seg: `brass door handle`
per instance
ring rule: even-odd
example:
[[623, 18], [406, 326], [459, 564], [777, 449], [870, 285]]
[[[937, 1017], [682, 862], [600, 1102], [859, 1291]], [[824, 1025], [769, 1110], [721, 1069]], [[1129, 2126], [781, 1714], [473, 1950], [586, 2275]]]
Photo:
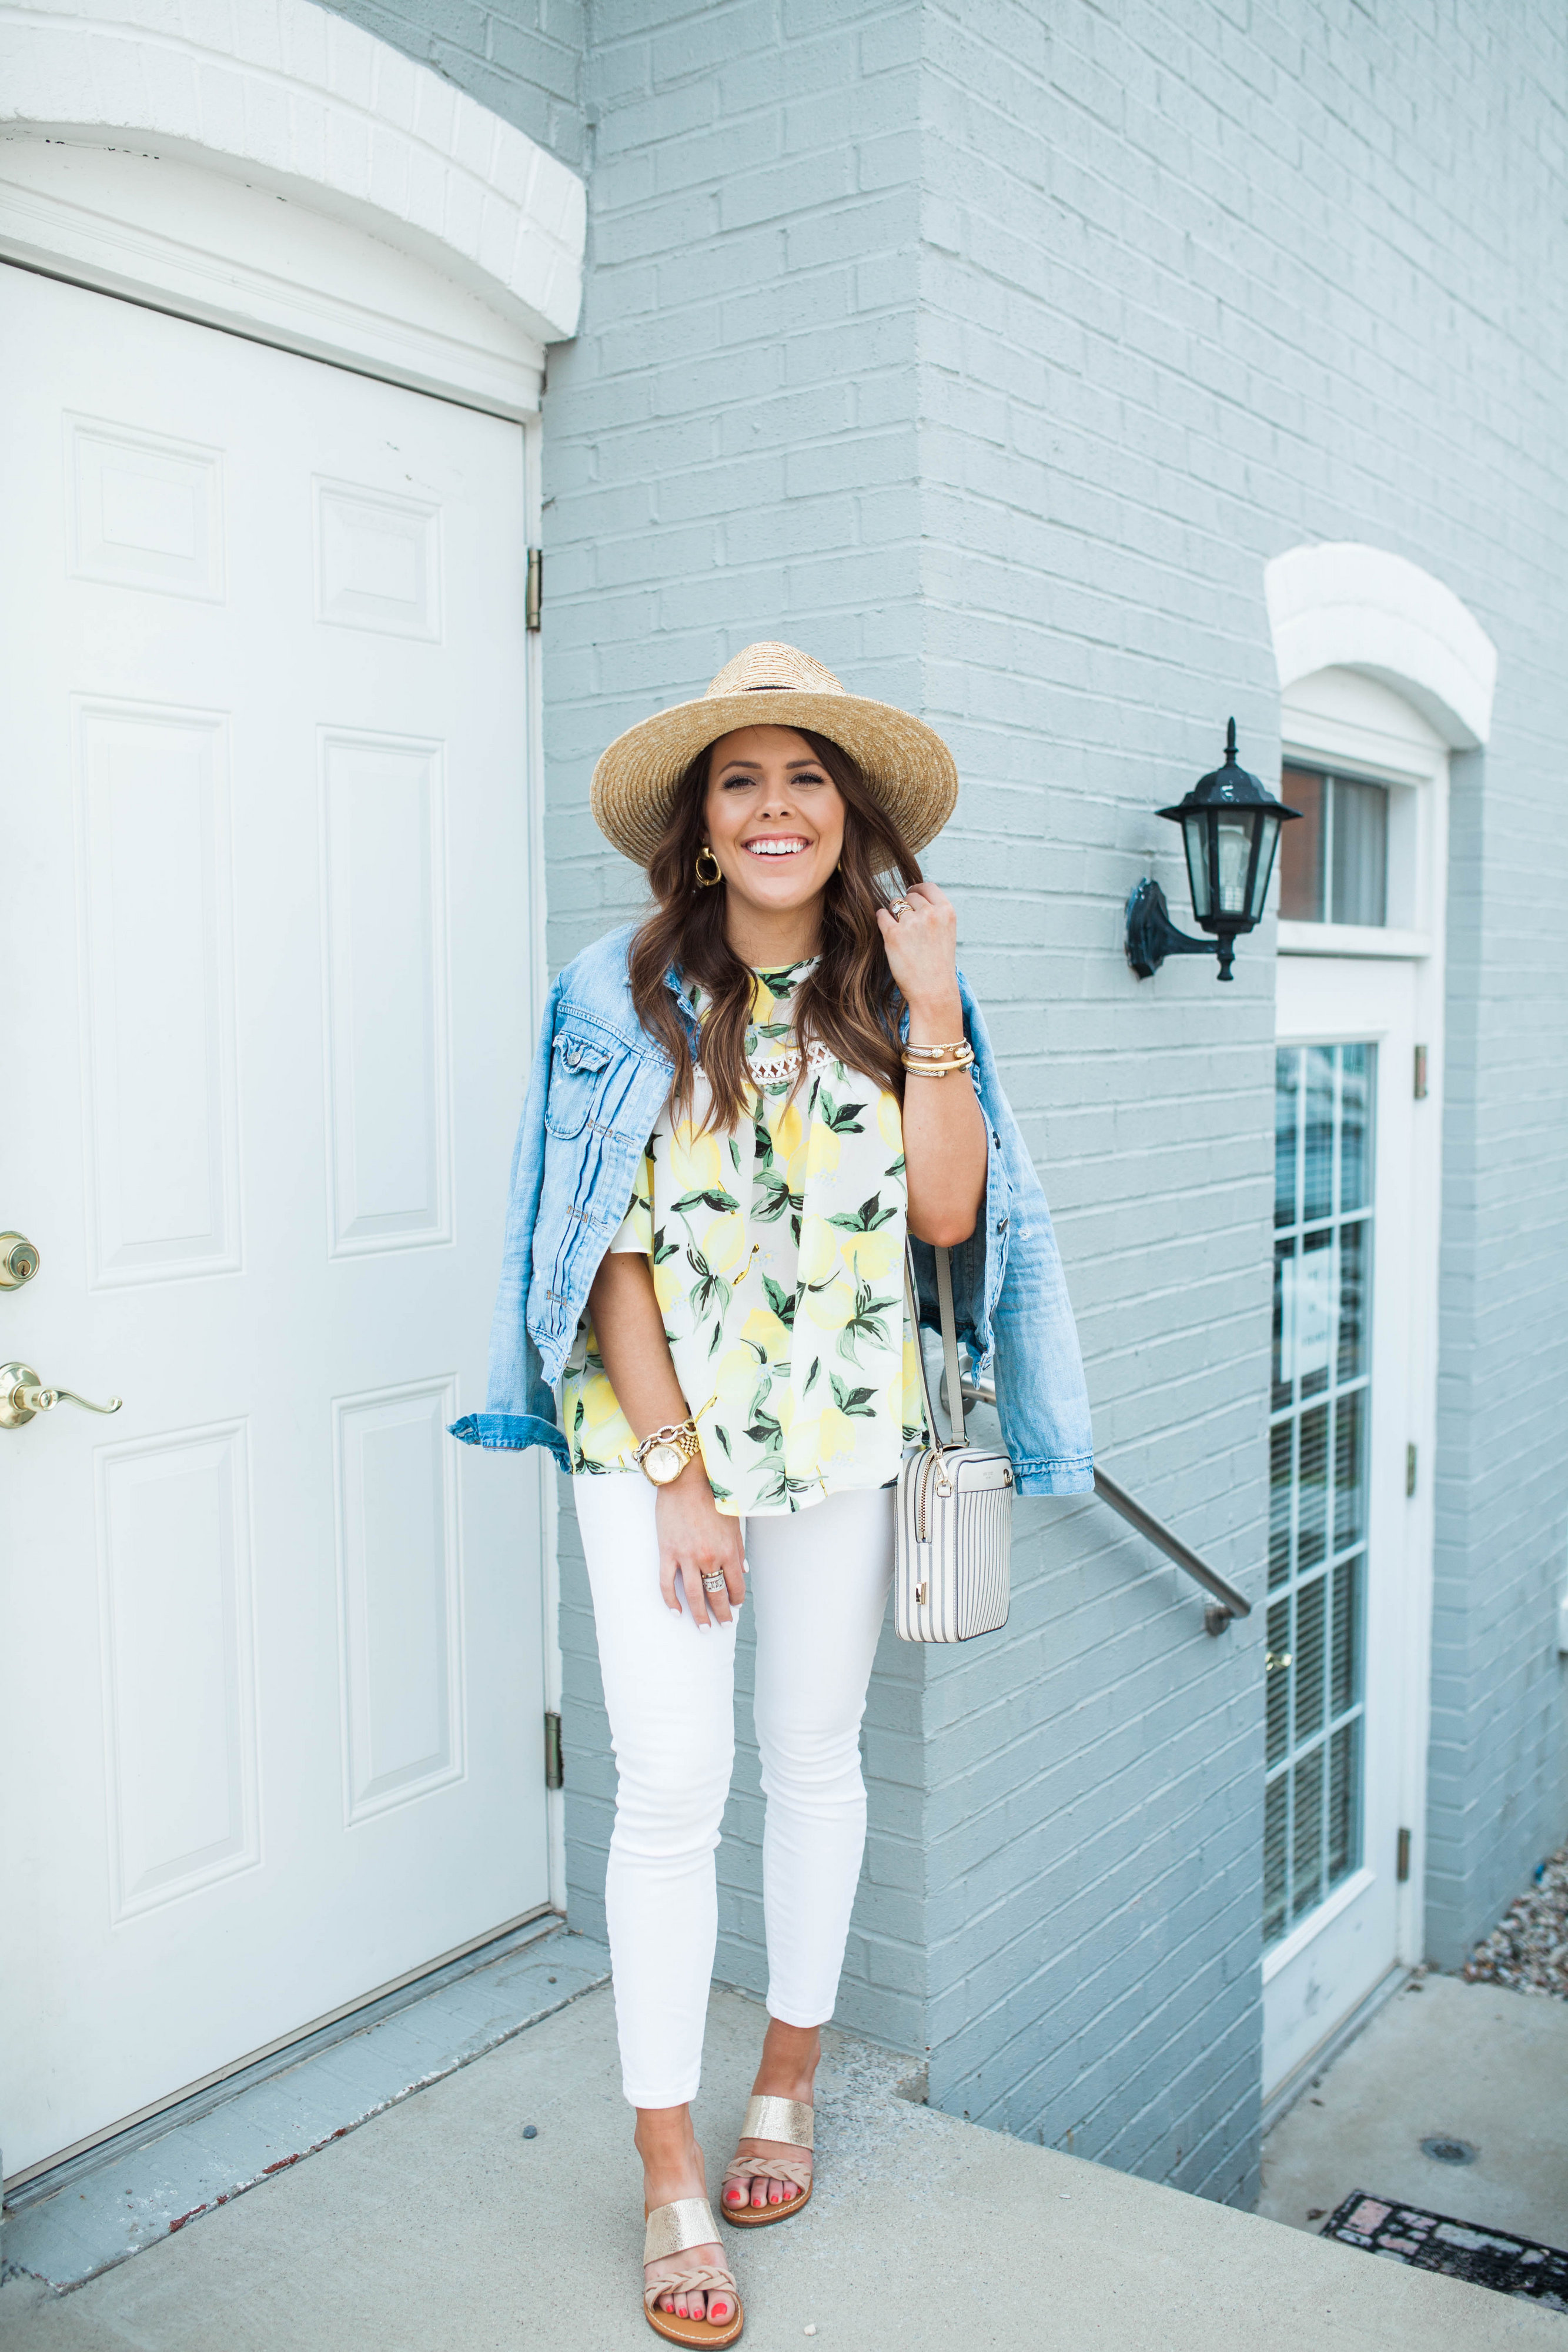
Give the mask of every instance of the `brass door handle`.
[[26, 1424], [39, 1412], [47, 1412], [62, 1402], [70, 1402], [94, 1413], [108, 1415], [120, 1412], [122, 1402], [118, 1396], [100, 1405], [68, 1390], [42, 1385], [36, 1370], [19, 1361], [0, 1365], [0, 1429], [16, 1429]]
[[37, 1247], [19, 1233], [10, 1231], [0, 1234], [0, 1288], [19, 1286], [31, 1279], [38, 1271], [40, 1257]]

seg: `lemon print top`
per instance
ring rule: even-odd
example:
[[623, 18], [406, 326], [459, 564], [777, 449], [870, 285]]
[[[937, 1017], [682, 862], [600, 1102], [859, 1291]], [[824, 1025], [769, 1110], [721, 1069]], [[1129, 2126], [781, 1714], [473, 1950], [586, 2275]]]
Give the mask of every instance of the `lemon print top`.
[[[800, 1087], [790, 1000], [816, 960], [756, 974], [745, 1053], [758, 1087], [749, 1114], [730, 1135], [701, 1131], [709, 1098], [699, 1066], [690, 1118], [662, 1113], [641, 1164], [631, 1205], [610, 1248], [648, 1256], [678, 1381], [697, 1418], [705, 1466], [721, 1511], [730, 1516], [794, 1512], [838, 1490], [883, 1486], [896, 1478], [903, 1450], [924, 1433], [918, 1360], [906, 1324], [903, 1276], [907, 1190], [898, 1098], [813, 1045]], [[585, 1316], [564, 1372], [562, 1418], [576, 1475], [633, 1470], [636, 1436], [619, 1406]], [[687, 999], [700, 1022], [709, 1003], [695, 986]]]

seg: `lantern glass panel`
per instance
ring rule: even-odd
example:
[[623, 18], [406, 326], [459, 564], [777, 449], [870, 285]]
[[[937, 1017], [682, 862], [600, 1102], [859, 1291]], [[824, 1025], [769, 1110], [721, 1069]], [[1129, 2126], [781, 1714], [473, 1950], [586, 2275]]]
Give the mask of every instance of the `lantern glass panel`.
[[1208, 857], [1209, 815], [1206, 811], [1197, 810], [1186, 814], [1181, 820], [1195, 916], [1201, 921], [1211, 912]]
[[1216, 818], [1218, 895], [1216, 913], [1244, 918], [1249, 913], [1247, 887], [1251, 857], [1254, 828], [1261, 813], [1249, 810], [1225, 809]]
[[1281, 826], [1281, 818], [1265, 811], [1261, 819], [1257, 866], [1248, 911], [1253, 922], [1260, 921], [1264, 911], [1272, 866]]

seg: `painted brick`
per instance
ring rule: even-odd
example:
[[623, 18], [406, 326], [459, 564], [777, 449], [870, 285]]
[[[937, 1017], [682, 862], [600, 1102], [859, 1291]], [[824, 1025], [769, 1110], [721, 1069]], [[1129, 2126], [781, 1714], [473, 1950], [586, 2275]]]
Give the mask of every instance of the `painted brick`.
[[[958, 900], [966, 966], [987, 1003], [1020, 1122], [1051, 1192], [1107, 1464], [1254, 1593], [1265, 1546], [1273, 929], [1244, 944], [1234, 989], [1183, 961], [1140, 985], [1121, 957], [1122, 902], [1141, 872], [1186, 897], [1174, 845], [1152, 813], [1209, 763], [1230, 710], [1261, 773], [1278, 760], [1278, 695], [1261, 589], [1265, 561], [1303, 540], [1361, 540], [1408, 555], [1462, 596], [1502, 651], [1493, 742], [1454, 761], [1427, 1904], [1431, 1953], [1452, 1965], [1568, 1823], [1563, 1692], [1552, 1621], [1567, 1564], [1568, 991], [1555, 941], [1568, 854], [1561, 822], [1563, 462], [1565, 26], [1547, 0], [1303, 10], [1264, 0], [595, 0], [595, 5], [360, 0], [346, 9], [588, 169], [591, 255], [580, 338], [552, 352], [545, 446], [551, 563], [545, 652], [551, 961], [562, 961], [641, 898], [639, 879], [587, 831], [586, 783], [597, 749], [651, 705], [688, 696], [752, 635], [795, 637], [861, 688], [922, 708], [956, 746], [966, 793], [930, 866]], [[931, 2096], [951, 2110], [1240, 2204], [1256, 2192], [1260, 2059], [1260, 1619], [1207, 1641], [1192, 1588], [1092, 1503], [1020, 1508], [1013, 1622], [971, 1660], [883, 1646], [864, 1731], [873, 1824], [840, 2015], [929, 2057]], [[612, 1789], [585, 1598], [562, 1514], [572, 1913], [596, 1926]], [[743, 1696], [741, 1750], [721, 1856], [723, 1970], [759, 1990], [758, 1802]]]
[[580, 95], [588, 0], [329, 0], [334, 11], [434, 70], [576, 169], [582, 166], [585, 149], [585, 120]]

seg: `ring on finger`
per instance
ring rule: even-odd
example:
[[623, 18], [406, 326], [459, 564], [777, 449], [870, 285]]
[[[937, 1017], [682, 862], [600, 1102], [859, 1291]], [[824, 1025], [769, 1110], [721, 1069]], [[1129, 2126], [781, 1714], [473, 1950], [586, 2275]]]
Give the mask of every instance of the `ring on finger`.
[[726, 1589], [727, 1580], [723, 1571], [703, 1576], [702, 1580], [705, 1591], [712, 1593], [716, 1593]]
[[894, 920], [898, 920], [910, 903], [906, 895], [889, 904], [887, 910]]

